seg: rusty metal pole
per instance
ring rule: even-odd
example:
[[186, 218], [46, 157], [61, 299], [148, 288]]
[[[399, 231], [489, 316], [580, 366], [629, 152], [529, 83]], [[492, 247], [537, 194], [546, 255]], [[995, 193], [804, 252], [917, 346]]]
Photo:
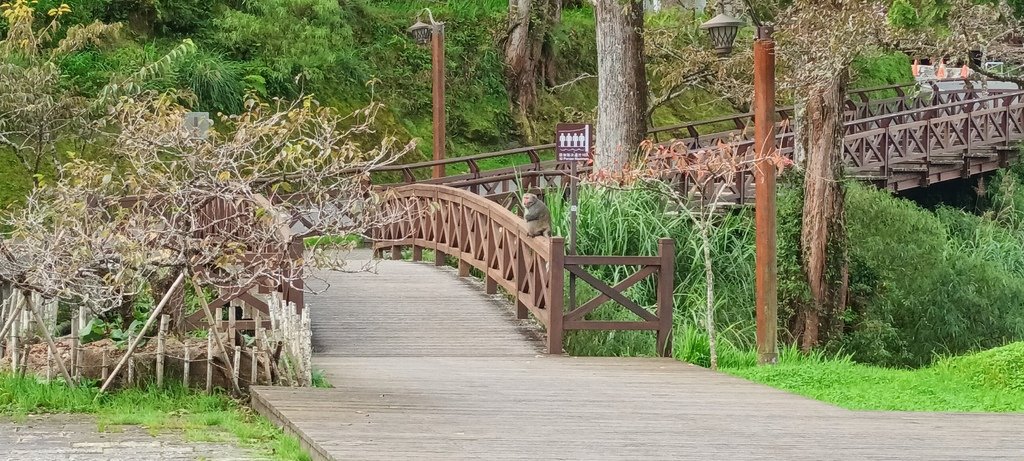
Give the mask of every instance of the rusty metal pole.
[[[445, 65], [444, 42], [444, 24], [434, 24], [432, 38], [433, 123], [433, 160], [445, 160], [446, 138], [445, 95]], [[436, 179], [445, 176], [444, 165], [434, 165], [432, 177]]]
[[754, 73], [755, 175], [756, 277], [756, 340], [759, 364], [773, 364], [777, 362], [777, 302], [776, 209], [776, 166], [770, 159], [776, 147], [775, 139], [776, 133], [774, 124], [776, 87], [775, 82], [775, 63], [774, 44], [769, 27], [759, 26], [754, 44]]

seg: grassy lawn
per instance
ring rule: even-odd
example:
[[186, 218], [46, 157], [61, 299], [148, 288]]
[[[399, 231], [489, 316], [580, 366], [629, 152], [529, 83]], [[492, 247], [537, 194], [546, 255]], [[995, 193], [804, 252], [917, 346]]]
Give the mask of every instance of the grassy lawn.
[[843, 359], [825, 359], [817, 357], [783, 360], [779, 365], [771, 367], [742, 366], [727, 368], [723, 371], [754, 381], [850, 409], [863, 410], [883, 410], [961, 412], [1024, 412], [1024, 341], [970, 355], [941, 359], [929, 367], [913, 370], [902, 370], [862, 365]]
[[70, 388], [58, 383], [48, 384], [39, 382], [35, 379], [15, 377], [9, 374], [0, 374], [0, 413], [17, 418], [29, 414], [54, 413], [75, 413], [95, 415], [102, 430], [118, 425], [140, 425], [155, 433], [166, 430], [182, 432], [190, 441], [233, 442], [279, 460], [308, 460], [309, 456], [302, 451], [297, 440], [285, 435], [268, 421], [241, 404], [222, 395], [208, 395], [178, 387], [164, 389], [126, 390], [96, 398], [97, 389], [93, 387]]

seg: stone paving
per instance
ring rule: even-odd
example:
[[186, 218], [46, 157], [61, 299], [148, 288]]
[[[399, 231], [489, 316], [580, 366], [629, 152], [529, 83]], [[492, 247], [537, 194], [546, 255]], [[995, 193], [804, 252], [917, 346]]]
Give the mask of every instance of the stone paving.
[[228, 443], [194, 442], [186, 441], [182, 434], [164, 430], [153, 436], [144, 428], [136, 426], [113, 426], [104, 431], [99, 430], [95, 419], [81, 415], [39, 415], [17, 420], [0, 417], [0, 461], [115, 460], [135, 461], [150, 460], [184, 461], [205, 460], [260, 460], [265, 459], [244, 448]]

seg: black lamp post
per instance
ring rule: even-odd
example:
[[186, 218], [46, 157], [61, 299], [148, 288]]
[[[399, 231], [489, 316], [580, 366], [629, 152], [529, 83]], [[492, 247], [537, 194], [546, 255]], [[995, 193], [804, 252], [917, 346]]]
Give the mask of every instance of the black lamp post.
[[[433, 87], [432, 91], [433, 119], [433, 160], [438, 161], [445, 159], [446, 139], [445, 98], [444, 92], [445, 82], [444, 69], [445, 65], [444, 46], [444, 24], [435, 22], [430, 9], [424, 9], [428, 16], [429, 24], [422, 22], [419, 14], [415, 23], [407, 30], [416, 44], [423, 46], [428, 44], [432, 44], [432, 79]], [[436, 179], [444, 176], [444, 165], [438, 164], [433, 167], [432, 177]]]
[[[757, 28], [757, 35], [754, 44], [754, 112], [755, 194], [756, 268], [755, 277], [756, 339], [759, 364], [773, 364], [777, 362], [777, 296], [776, 213], [776, 168], [771, 159], [776, 147], [775, 138], [775, 53], [770, 27], [762, 25], [748, 4]], [[708, 31], [717, 54], [723, 58], [731, 53], [738, 30], [745, 23], [728, 15], [723, 12], [700, 26]]]

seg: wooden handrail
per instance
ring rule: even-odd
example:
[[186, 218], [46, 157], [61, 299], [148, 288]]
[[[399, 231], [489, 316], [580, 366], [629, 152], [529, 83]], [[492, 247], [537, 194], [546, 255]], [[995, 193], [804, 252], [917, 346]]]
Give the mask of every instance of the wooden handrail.
[[[659, 256], [566, 256], [563, 238], [530, 237], [523, 220], [504, 207], [478, 194], [441, 185], [415, 184], [394, 188], [383, 207], [410, 211], [408, 219], [375, 229], [373, 233], [373, 249], [379, 254], [390, 248], [393, 259], [400, 259], [402, 247], [411, 247], [413, 261], [422, 261], [422, 249], [434, 250], [434, 265], [443, 266], [449, 256], [458, 260], [459, 276], [468, 276], [473, 268], [483, 274], [486, 294], [496, 294], [499, 286], [515, 300], [517, 317], [524, 320], [530, 313], [547, 329], [547, 348], [549, 353], [561, 353], [563, 333], [568, 330], [593, 329], [657, 330], [657, 346], [660, 354], [671, 353], [671, 334], [674, 246], [669, 238], [659, 242]], [[597, 297], [567, 315], [565, 311], [564, 276], [570, 271], [602, 293]], [[657, 310], [653, 315], [622, 295], [623, 290], [650, 274], [656, 276], [659, 288]], [[584, 267], [594, 265], [641, 266], [640, 273], [612, 288], [585, 272]], [[608, 300], [615, 301], [644, 319], [638, 322], [593, 322], [583, 317]]]
[[[473, 155], [405, 164], [393, 164], [374, 169], [374, 173], [401, 173], [403, 177], [397, 184], [425, 183], [430, 184], [449, 184], [475, 178], [488, 177], [503, 171], [530, 169], [534, 170], [551, 169], [555, 162], [551, 160], [541, 160], [541, 152], [553, 153], [555, 144], [545, 144]], [[856, 119], [846, 122], [855, 126], [859, 123], [885, 117], [891, 110], [901, 114], [907, 113], [908, 101], [921, 99], [919, 95], [911, 94], [903, 89], [919, 86], [916, 82], [869, 88], [851, 91], [848, 101], [852, 101], [854, 109], [849, 112]], [[647, 133], [659, 141], [656, 135], [663, 133], [686, 131], [687, 137], [677, 141], [692, 143], [697, 148], [715, 145], [717, 139], [730, 139], [743, 134], [743, 128], [754, 115], [749, 112], [705, 120], [690, 122], [671, 126], [651, 128]], [[414, 172], [429, 170], [436, 166], [445, 166], [465, 163], [469, 172], [436, 179], [417, 179]], [[505, 157], [527, 153], [531, 157], [529, 162], [511, 167], [494, 169], [483, 171], [479, 166], [478, 161]], [[852, 97], [886, 90], [896, 90], [900, 97], [856, 103]], [[718, 130], [708, 133], [701, 133], [699, 127], [712, 126], [732, 120], [738, 128], [724, 131]], [[979, 92], [973, 89], [938, 91], [936, 86], [932, 85], [933, 89], [932, 94], [951, 95], [973, 95]], [[788, 114], [793, 112], [793, 107], [782, 107], [777, 110], [783, 120], [788, 119]], [[916, 102], [911, 111], [919, 109]], [[780, 135], [789, 130], [779, 130]], [[883, 115], [871, 115], [879, 112]]]
[[[977, 104], [1009, 98], [1019, 97], [1024, 94], [1024, 91], [1017, 90], [1015, 91], [995, 91], [995, 95], [982, 98], [962, 100], [935, 105], [930, 105], [925, 108], [918, 108], [850, 121], [845, 123], [845, 127], [850, 127], [910, 116], [921, 114], [926, 112], [941, 111], [948, 109], [957, 108], [967, 104]], [[965, 93], [977, 93], [975, 92], [962, 92]]]

